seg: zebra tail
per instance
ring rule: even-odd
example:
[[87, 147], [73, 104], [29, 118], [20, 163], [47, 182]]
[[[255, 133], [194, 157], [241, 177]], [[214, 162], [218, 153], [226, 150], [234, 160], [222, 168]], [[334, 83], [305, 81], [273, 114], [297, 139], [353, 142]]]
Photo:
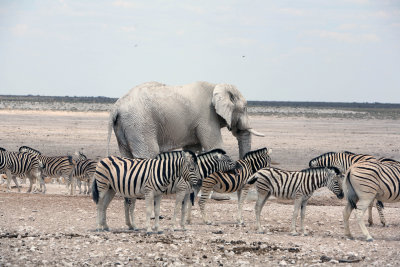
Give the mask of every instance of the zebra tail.
[[99, 193], [97, 185], [96, 179], [93, 180], [92, 189], [92, 198], [95, 203], [98, 204], [99, 198]]
[[357, 207], [356, 203], [358, 202], [359, 198], [353, 187], [351, 183], [350, 178], [351, 171], [349, 171], [345, 180], [346, 185], [347, 189], [347, 192], [345, 192], [346, 196], [347, 200], [348, 198], [348, 203], [350, 204], [353, 209], [357, 209]]
[[72, 156], [69, 155], [68, 158], [69, 163], [75, 165], [75, 161], [74, 163]]
[[378, 206], [382, 209], [384, 209], [384, 205], [383, 202], [379, 201], [377, 201], [376, 204]]
[[110, 154], [110, 150], [109, 148], [110, 142], [112, 131], [113, 125], [114, 125], [116, 120], [118, 116], [118, 112], [116, 108], [114, 108], [110, 113], [108, 124], [108, 128], [107, 143], [107, 156], [111, 155]]
[[253, 174], [249, 179], [247, 182], [247, 184], [254, 184], [257, 180], [258, 178], [256, 174]]

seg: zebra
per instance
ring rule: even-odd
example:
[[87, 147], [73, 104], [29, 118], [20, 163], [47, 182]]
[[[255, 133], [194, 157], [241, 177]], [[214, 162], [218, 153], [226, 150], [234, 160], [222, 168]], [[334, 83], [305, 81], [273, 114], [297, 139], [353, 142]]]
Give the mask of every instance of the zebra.
[[[201, 180], [216, 171], [234, 171], [236, 168], [236, 163], [228, 156], [227, 156], [225, 151], [221, 149], [216, 149], [197, 155], [197, 167], [199, 171], [198, 183], [193, 187], [201, 185]], [[179, 208], [179, 205], [182, 205], [181, 209], [182, 211], [180, 224], [182, 229], [185, 229], [185, 223], [184, 221], [186, 213], [188, 201], [192, 191], [192, 185], [186, 181], [181, 176], [176, 180], [169, 185], [164, 193], [167, 194], [177, 194], [176, 199], [173, 220], [174, 226], [176, 230], [176, 219]], [[134, 208], [134, 199], [125, 200], [126, 223], [130, 229], [134, 229], [130, 222], [129, 213], [133, 215], [133, 210], [127, 210]], [[173, 155], [180, 156], [181, 152], [177, 151], [175, 152], [171, 152], [167, 154], [161, 154], [156, 158], [161, 159], [165, 158], [165, 155]], [[190, 224], [191, 210], [191, 206], [189, 203], [189, 208], [187, 212], [189, 222]], [[126, 207], [126, 205], [130, 205], [130, 207]], [[194, 199], [192, 196], [192, 202]]]
[[[163, 192], [167, 189], [168, 185], [178, 179], [182, 176], [186, 181], [190, 181], [190, 184], [196, 184], [198, 179], [198, 172], [196, 164], [196, 157], [194, 153], [187, 151], [180, 151], [180, 157], [176, 156], [175, 152], [165, 152], [161, 159], [133, 159], [111, 156], [102, 160], [97, 164], [92, 187], [92, 197], [97, 206], [97, 230], [108, 230], [109, 228], [106, 222], [106, 210], [110, 202], [117, 192], [127, 199], [144, 196], [146, 203], [146, 229], [148, 233], [151, 231], [150, 220], [152, 206], [154, 207], [155, 219], [154, 230], [158, 232], [159, 226], [159, 221], [160, 203]], [[132, 222], [133, 228], [136, 228], [134, 222], [133, 211], [132, 213]]]
[[266, 167], [258, 171], [248, 180], [248, 184], [252, 184], [256, 183], [256, 188], [258, 197], [255, 205], [255, 209], [257, 230], [259, 233], [263, 233], [260, 222], [260, 213], [268, 198], [272, 195], [277, 198], [286, 199], [294, 199], [294, 210], [292, 218], [291, 231], [291, 235], [297, 235], [296, 228], [296, 222], [299, 210], [301, 207], [301, 212], [300, 231], [305, 234], [304, 231], [304, 220], [307, 202], [308, 200], [316, 189], [326, 186], [340, 199], [344, 196], [339, 178], [340, 172], [337, 168], [325, 167], [311, 168], [300, 171], [287, 171], [276, 168]]
[[11, 189], [10, 184], [12, 178], [18, 188], [18, 192], [20, 192], [20, 188], [16, 179], [16, 176], [25, 176], [29, 178], [30, 182], [30, 186], [27, 192], [31, 192], [35, 180], [40, 180], [41, 172], [41, 163], [35, 155], [28, 153], [13, 152], [0, 150], [0, 173], [7, 173], [7, 187], [8, 191]]
[[[365, 154], [357, 154], [347, 151], [342, 152], [329, 152], [321, 155], [309, 161], [309, 167], [335, 167], [339, 169], [343, 175], [344, 175], [351, 165], [358, 162], [367, 161], [371, 161], [378, 160], [373, 156]], [[382, 225], [386, 227], [386, 221], [382, 211], [384, 207], [382, 201], [376, 201], [376, 206], [380, 219]], [[372, 201], [368, 209], [368, 219], [369, 227], [373, 225], [372, 209], [373, 203]], [[385, 158], [379, 158], [378, 161], [385, 162], [390, 162], [392, 163], [397, 161], [391, 159]]]
[[80, 195], [82, 191], [81, 188], [81, 182], [85, 183], [84, 184], [84, 193], [89, 195], [90, 191], [90, 185], [92, 181], [93, 175], [95, 172], [97, 164], [97, 161], [89, 159], [84, 159], [86, 160], [78, 160], [74, 166], [72, 174], [72, 179], [76, 179], [79, 189], [79, 191]]
[[[34, 149], [27, 146], [21, 146], [19, 149], [20, 152], [27, 152], [32, 154], [36, 156], [43, 166], [42, 172], [42, 176], [55, 177], [60, 177], [67, 178], [68, 182], [72, 180], [71, 196], [75, 193], [75, 189], [74, 180], [72, 177], [72, 172], [75, 164], [77, 163], [73, 160], [71, 156], [46, 156], [42, 155], [40, 151]], [[46, 193], [46, 187], [43, 179], [41, 179], [40, 182], [43, 189], [42, 193]]]
[[363, 220], [363, 216], [367, 208], [374, 199], [384, 202], [400, 202], [400, 163], [395, 161], [390, 162], [370, 161], [365, 161], [354, 164], [350, 167], [345, 176], [343, 184], [343, 190], [347, 199], [347, 205], [343, 211], [343, 215], [345, 234], [347, 237], [352, 238], [349, 226], [349, 218], [352, 211], [354, 208], [357, 221], [367, 241], [374, 241], [367, 229]]
[[199, 202], [201, 212], [203, 221], [206, 224], [212, 224], [212, 222], [207, 219], [205, 208], [206, 201], [209, 197], [211, 190], [220, 193], [226, 193], [237, 192], [238, 200], [238, 215], [237, 220], [239, 224], [244, 224], [242, 213], [243, 202], [247, 195], [250, 187], [247, 183], [248, 178], [259, 169], [270, 165], [271, 160], [270, 155], [272, 151], [271, 149], [263, 148], [257, 150], [251, 151], [245, 154], [244, 158], [237, 161], [237, 164], [240, 165], [241, 169], [239, 174], [235, 174], [224, 172], [215, 172], [204, 179], [201, 188], [202, 193]]

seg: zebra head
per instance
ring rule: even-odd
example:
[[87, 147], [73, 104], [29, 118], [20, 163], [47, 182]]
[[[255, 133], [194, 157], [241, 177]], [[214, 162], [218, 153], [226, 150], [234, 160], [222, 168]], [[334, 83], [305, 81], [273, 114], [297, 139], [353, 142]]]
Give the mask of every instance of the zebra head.
[[195, 154], [193, 152], [189, 151], [183, 151], [183, 156], [184, 162], [183, 166], [182, 177], [192, 185], [193, 185], [197, 184], [200, 178], [200, 175], [199, 170], [197, 164], [197, 158]]
[[218, 171], [221, 172], [230, 172], [235, 173], [238, 167], [236, 163], [228, 156], [224, 150], [220, 149], [214, 149], [214, 150], [198, 155], [197, 156], [197, 161], [199, 168], [200, 173], [202, 178], [206, 177], [213, 173]]
[[326, 181], [328, 189], [332, 191], [337, 197], [337, 198], [341, 199], [345, 196], [344, 195], [342, 188], [342, 176], [343, 176], [339, 170], [339, 169], [333, 167], [331, 168], [326, 168], [327, 175], [326, 177]]

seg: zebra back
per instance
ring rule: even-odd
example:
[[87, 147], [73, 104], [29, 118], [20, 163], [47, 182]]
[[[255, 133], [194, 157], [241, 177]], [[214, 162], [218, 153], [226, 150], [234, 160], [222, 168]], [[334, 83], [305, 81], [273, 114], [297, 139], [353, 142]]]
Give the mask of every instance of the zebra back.
[[339, 168], [340, 172], [344, 174], [352, 164], [362, 161], [375, 160], [374, 156], [362, 154], [355, 154], [351, 152], [346, 151], [344, 152], [329, 152], [321, 155], [309, 161], [309, 168], [320, 167], [334, 167]]

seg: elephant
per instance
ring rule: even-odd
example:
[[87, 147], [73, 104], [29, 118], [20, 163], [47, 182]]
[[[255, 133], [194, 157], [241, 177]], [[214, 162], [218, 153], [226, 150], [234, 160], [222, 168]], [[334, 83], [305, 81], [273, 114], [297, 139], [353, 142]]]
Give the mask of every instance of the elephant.
[[250, 127], [247, 111], [247, 101], [235, 86], [228, 84], [214, 84], [206, 82], [197, 82], [185, 85], [171, 86], [156, 82], [147, 82], [133, 88], [125, 95], [116, 101], [110, 113], [108, 127], [107, 152], [109, 156], [109, 145], [113, 128], [121, 155], [130, 158], [153, 158], [160, 153], [183, 148], [197, 153], [222, 147], [221, 127], [227, 127], [238, 140], [239, 154], [240, 159], [251, 150], [251, 134], [258, 136], [265, 136]]

